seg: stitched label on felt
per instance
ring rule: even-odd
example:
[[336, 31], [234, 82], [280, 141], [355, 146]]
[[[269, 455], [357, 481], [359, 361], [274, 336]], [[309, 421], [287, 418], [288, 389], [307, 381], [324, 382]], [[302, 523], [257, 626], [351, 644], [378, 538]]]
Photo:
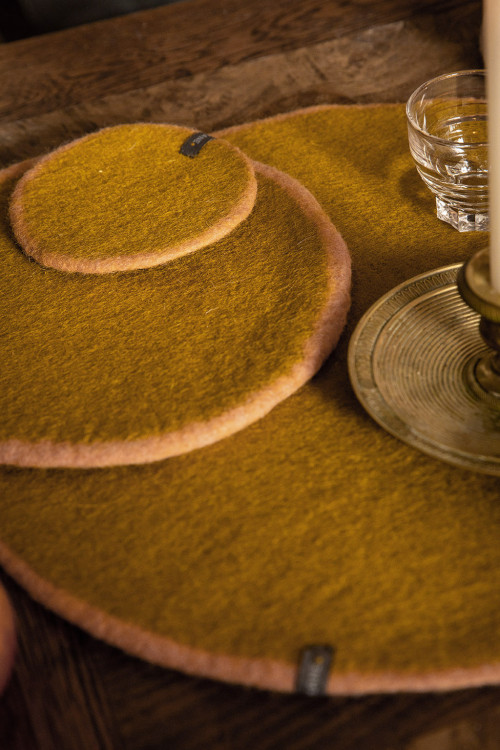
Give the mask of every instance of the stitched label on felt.
[[198, 155], [205, 144], [211, 140], [213, 140], [213, 136], [200, 132], [196, 132], [191, 135], [185, 140], [180, 149], [180, 153], [191, 158], [193, 158]]
[[327, 645], [313, 645], [304, 648], [301, 654], [296, 686], [297, 692], [312, 696], [324, 695], [326, 691], [326, 685], [331, 664], [333, 659], [334, 651], [332, 647]]

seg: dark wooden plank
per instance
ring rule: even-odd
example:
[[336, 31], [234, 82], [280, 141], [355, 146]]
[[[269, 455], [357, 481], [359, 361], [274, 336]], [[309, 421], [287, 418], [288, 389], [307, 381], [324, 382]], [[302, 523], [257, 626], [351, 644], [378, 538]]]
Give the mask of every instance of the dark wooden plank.
[[120, 750], [124, 747], [116, 724], [111, 715], [101, 681], [86, 653], [89, 637], [35, 603], [13, 582], [1, 572], [0, 579], [8, 591], [16, 613], [17, 622], [18, 648], [13, 676], [0, 702], [0, 749], [5, 750]]
[[481, 18], [481, 6], [479, 0], [469, 0], [457, 9], [438, 13], [422, 12], [418, 18], [386, 24], [300, 49], [275, 54], [224, 67], [210, 74], [202, 73], [175, 81], [167, 81], [127, 93], [115, 94], [32, 117], [10, 122], [0, 122], [0, 165], [5, 166], [17, 160], [38, 155], [70, 139], [107, 125], [136, 121], [150, 121], [178, 123], [209, 131], [310, 105], [326, 103], [361, 103], [405, 100], [416, 86], [434, 75], [456, 69], [476, 67], [482, 64], [478, 43]]
[[[127, 750], [158, 750], [165, 747], [181, 750], [309, 750], [382, 750], [410, 748], [412, 743], [438, 731], [450, 737], [455, 729], [462, 726], [483, 726], [482, 739], [488, 738], [490, 745], [470, 745], [469, 750], [492, 750], [500, 745], [491, 744], [495, 738], [494, 723], [500, 716], [500, 688], [488, 688], [439, 694], [406, 694], [349, 698], [307, 698], [295, 695], [282, 695], [193, 678], [124, 659], [119, 661], [111, 650], [101, 654], [103, 661], [102, 673], [111, 705], [125, 737]], [[459, 750], [450, 744], [442, 750]], [[429, 744], [426, 750], [441, 750]]]
[[0, 703], [0, 748], [8, 750], [207, 750], [350, 750], [460, 750], [453, 739], [460, 735], [468, 738], [467, 750], [495, 750], [500, 747], [500, 688], [487, 688], [439, 694], [362, 696], [357, 698], [308, 698], [296, 695], [284, 695], [234, 686], [185, 675], [148, 664], [94, 639], [62, 620], [34, 602], [4, 574], [0, 574], [17, 611], [20, 643], [14, 676]]
[[178, 3], [68, 30], [0, 46], [0, 120], [9, 121], [30, 115], [35, 111], [39, 114], [85, 100], [89, 101], [113, 93], [120, 93], [161, 82], [213, 71], [248, 60], [317, 43], [372, 26], [408, 18], [427, 9], [436, 13], [468, 5], [467, 0], [382, 0], [359, 0], [348, 2], [342, 0], [219, 0], [214, 8], [213, 0], [187, 0]]

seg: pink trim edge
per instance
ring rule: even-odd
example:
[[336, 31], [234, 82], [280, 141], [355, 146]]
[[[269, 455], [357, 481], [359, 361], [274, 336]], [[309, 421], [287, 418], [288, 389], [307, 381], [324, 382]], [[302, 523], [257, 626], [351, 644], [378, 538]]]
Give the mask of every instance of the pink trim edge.
[[[0, 541], [0, 560], [6, 571], [38, 601], [66, 620], [84, 629], [97, 638], [151, 663], [197, 676], [264, 689], [286, 692], [294, 692], [298, 664], [294, 665], [271, 659], [248, 658], [212, 653], [178, 643], [168, 637], [155, 634], [108, 614], [55, 586], [41, 577], [25, 562], [11, 551], [4, 543]], [[369, 693], [423, 692], [452, 690], [493, 685], [500, 683], [500, 663], [469, 668], [459, 668], [421, 673], [405, 673], [390, 672], [367, 674], [353, 672], [342, 674], [331, 674], [327, 684], [327, 695], [361, 695]]]

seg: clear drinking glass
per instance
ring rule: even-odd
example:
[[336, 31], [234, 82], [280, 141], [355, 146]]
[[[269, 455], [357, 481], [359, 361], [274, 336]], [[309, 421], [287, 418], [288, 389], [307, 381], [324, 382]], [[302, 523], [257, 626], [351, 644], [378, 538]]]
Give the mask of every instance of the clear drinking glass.
[[442, 75], [423, 84], [409, 97], [406, 109], [410, 150], [420, 176], [436, 197], [437, 216], [460, 231], [488, 230], [488, 169], [487, 106], [484, 70], [471, 70]]

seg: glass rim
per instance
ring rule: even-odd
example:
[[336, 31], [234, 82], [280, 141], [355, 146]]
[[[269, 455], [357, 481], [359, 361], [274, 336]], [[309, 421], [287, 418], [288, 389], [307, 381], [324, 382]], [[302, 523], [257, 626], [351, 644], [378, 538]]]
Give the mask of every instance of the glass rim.
[[[406, 105], [406, 115], [408, 123], [418, 132], [426, 138], [440, 144], [450, 146], [450, 141], [431, 134], [417, 123], [411, 109], [417, 96], [427, 87], [432, 84], [449, 79], [455, 79], [460, 77], [473, 76], [486, 77], [486, 69], [477, 68], [477, 69], [462, 70], [441, 75], [428, 80], [419, 85], [412, 93], [408, 99]], [[484, 147], [488, 145], [488, 141], [475, 142], [468, 141], [460, 143], [460, 147]]]

